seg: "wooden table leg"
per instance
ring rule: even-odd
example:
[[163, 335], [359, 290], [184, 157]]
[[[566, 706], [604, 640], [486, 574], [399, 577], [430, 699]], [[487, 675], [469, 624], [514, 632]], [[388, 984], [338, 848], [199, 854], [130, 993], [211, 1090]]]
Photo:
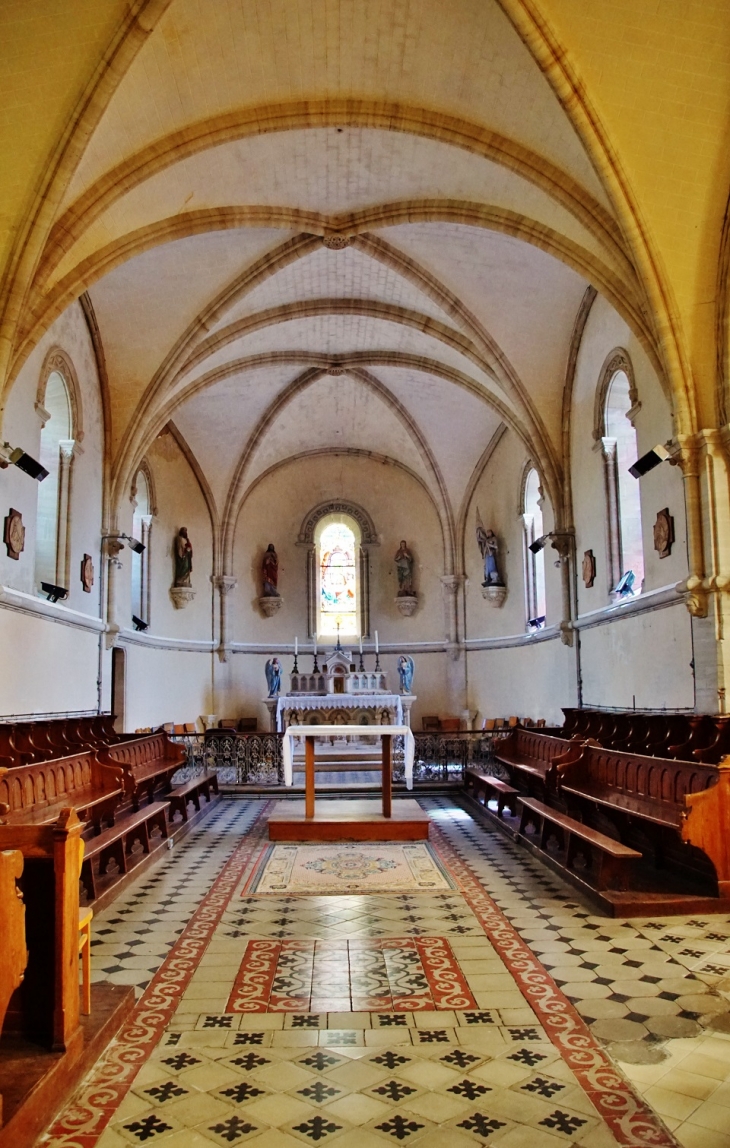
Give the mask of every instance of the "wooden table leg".
[[313, 736], [305, 736], [305, 815], [306, 819], [313, 819], [315, 810], [315, 741]]
[[389, 733], [382, 735], [382, 810], [384, 818], [391, 818], [392, 814], [392, 737]]

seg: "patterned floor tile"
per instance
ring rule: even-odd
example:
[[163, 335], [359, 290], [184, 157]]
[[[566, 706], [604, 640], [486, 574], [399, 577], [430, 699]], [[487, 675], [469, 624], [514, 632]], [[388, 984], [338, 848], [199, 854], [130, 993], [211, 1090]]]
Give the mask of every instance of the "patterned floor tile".
[[[215, 1144], [260, 1143], [262, 1148], [341, 1141], [344, 1148], [371, 1148], [379, 1143], [423, 1143], [424, 1148], [453, 1148], [501, 1142], [538, 1148], [569, 1142], [592, 1148], [669, 1148], [677, 1142], [641, 1094], [661, 1108], [673, 1082], [661, 1083], [664, 1070], [679, 1072], [677, 1094], [688, 1081], [706, 1093], [690, 1101], [706, 1108], [707, 1131], [723, 1106], [712, 1099], [730, 1075], [730, 1039], [717, 1030], [730, 1008], [718, 985], [730, 984], [730, 921], [698, 917], [682, 921], [608, 921], [587, 908], [552, 873], [440, 797], [423, 802], [436, 816], [432, 843], [459, 886], [442, 893], [365, 894], [317, 897], [241, 895], [263, 844], [263, 826], [253, 824], [264, 805], [246, 801], [222, 803], [169, 855], [96, 919], [95, 974], [134, 978], [141, 997], [135, 1015], [54, 1127], [43, 1148], [72, 1148], [79, 1113], [102, 1148], [193, 1135]], [[615, 1068], [610, 1055], [637, 1050], [660, 1063], [637, 1065], [633, 1090]], [[102, 1110], [94, 1099], [111, 1079], [112, 1102]]]

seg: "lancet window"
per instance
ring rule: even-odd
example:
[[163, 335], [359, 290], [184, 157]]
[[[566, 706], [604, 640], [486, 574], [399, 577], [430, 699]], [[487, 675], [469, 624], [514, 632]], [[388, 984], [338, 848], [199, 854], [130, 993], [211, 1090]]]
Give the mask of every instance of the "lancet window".
[[69, 588], [70, 574], [70, 530], [72, 466], [75, 446], [72, 407], [67, 384], [60, 370], [52, 370], [48, 375], [39, 408], [43, 422], [40, 439], [40, 462], [48, 472], [47, 478], [38, 485], [35, 562], [35, 578], [39, 594], [41, 582]]
[[544, 534], [541, 487], [539, 474], [534, 467], [530, 467], [525, 476], [523, 486], [522, 512], [523, 526], [523, 549], [525, 596], [526, 622], [528, 630], [542, 629], [545, 625], [546, 615], [545, 572], [544, 549], [534, 554], [528, 547]]
[[602, 445], [605, 468], [608, 532], [608, 551], [610, 575], [610, 591], [621, 585], [623, 594], [640, 594], [644, 579], [644, 562], [640, 487], [638, 482], [629, 472], [629, 468], [638, 458], [637, 435], [631, 419], [636, 410], [636, 396], [626, 369], [621, 368], [611, 372], [605, 392]]

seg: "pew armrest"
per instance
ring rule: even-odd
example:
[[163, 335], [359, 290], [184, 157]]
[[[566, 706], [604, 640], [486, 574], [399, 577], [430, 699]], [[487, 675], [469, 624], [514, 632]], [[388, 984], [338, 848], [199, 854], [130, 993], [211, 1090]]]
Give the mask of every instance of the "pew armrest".
[[725, 756], [717, 766], [718, 780], [716, 784], [702, 791], [684, 795], [685, 809], [682, 816], [681, 830], [682, 840], [699, 848], [711, 859], [716, 871], [720, 896], [730, 897], [730, 756]]

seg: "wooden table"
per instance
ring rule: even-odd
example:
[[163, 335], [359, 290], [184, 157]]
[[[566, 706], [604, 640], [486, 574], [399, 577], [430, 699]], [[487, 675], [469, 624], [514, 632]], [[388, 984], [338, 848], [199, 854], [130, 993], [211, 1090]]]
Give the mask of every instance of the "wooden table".
[[382, 740], [382, 814], [384, 818], [392, 818], [392, 737], [397, 736], [405, 737], [405, 772], [407, 789], [412, 789], [413, 766], [415, 745], [412, 731], [409, 727], [398, 725], [291, 725], [284, 731], [283, 756], [285, 784], [290, 787], [293, 783], [293, 739], [303, 737], [305, 741], [305, 817], [310, 820], [314, 818], [315, 808], [315, 737], [380, 736]]

